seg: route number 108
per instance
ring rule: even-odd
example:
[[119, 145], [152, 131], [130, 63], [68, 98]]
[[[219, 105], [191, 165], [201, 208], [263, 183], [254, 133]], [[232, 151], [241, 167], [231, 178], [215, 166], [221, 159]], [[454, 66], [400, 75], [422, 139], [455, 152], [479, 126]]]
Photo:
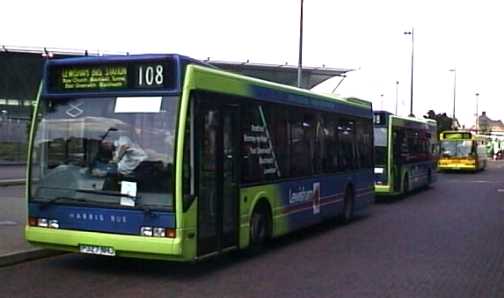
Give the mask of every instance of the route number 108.
[[138, 87], [159, 87], [163, 85], [164, 81], [164, 74], [163, 76], [164, 70], [163, 65], [155, 65], [151, 66], [138, 66]]

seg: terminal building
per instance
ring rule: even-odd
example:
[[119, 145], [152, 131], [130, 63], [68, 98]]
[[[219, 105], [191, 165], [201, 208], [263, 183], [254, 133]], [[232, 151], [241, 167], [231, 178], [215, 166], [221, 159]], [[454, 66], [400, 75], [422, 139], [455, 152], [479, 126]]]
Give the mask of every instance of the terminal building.
[[[76, 50], [9, 47], [3, 45], [0, 49], [0, 99], [0, 163], [21, 162], [25, 160], [28, 127], [33, 105], [36, 98], [44, 64], [47, 59], [56, 59], [94, 55], [103, 55], [116, 54], [125, 55], [129, 53], [106, 53], [90, 52], [86, 50]], [[297, 86], [297, 76], [298, 70], [297, 66], [285, 64], [266, 64], [246, 62], [213, 61], [208, 59], [203, 61], [221, 69], [236, 73], [293, 86]], [[323, 67], [302, 67], [302, 73], [301, 88], [309, 89], [333, 77], [339, 77], [343, 80], [345, 75], [350, 69]]]

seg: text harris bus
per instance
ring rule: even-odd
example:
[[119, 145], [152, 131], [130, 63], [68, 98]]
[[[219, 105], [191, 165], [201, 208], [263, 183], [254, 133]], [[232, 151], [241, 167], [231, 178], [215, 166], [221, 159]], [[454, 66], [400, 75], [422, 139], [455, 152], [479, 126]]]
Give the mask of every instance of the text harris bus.
[[462, 170], [471, 171], [485, 170], [487, 162], [487, 136], [478, 135], [470, 131], [445, 131], [440, 134], [441, 146], [440, 152], [441, 154], [438, 164], [438, 169], [442, 171], [464, 171]]
[[434, 180], [435, 176], [438, 151], [437, 124], [434, 120], [426, 119], [420, 119], [408, 117], [400, 117], [384, 111], [374, 111], [374, 120], [375, 172], [376, 183], [375, 188], [377, 195], [396, 195], [406, 193], [415, 189], [430, 185]]
[[230, 250], [259, 246], [266, 240], [338, 216], [348, 222], [356, 212], [365, 212], [374, 199], [372, 113], [371, 103], [356, 99], [338, 99], [287, 86], [220, 71], [195, 60], [180, 55], [137, 55], [127, 56], [92, 57], [52, 60], [46, 63], [41, 89], [32, 123], [28, 175], [28, 221], [25, 238], [32, 244], [53, 249], [93, 254], [183, 261], [196, 260]]

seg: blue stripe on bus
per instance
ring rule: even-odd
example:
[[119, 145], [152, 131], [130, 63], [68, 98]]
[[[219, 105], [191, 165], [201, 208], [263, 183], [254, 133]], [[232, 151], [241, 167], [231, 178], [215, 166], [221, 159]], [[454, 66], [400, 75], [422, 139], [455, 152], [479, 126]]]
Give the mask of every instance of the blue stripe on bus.
[[[374, 180], [373, 169], [361, 170], [353, 173], [338, 175], [322, 176], [314, 178], [281, 183], [279, 184], [282, 200], [281, 205], [274, 209], [277, 215], [287, 216], [290, 231], [305, 227], [320, 221], [325, 218], [333, 217], [342, 212], [344, 204], [344, 199], [345, 187], [349, 184], [353, 184], [354, 194], [354, 212], [365, 211], [374, 199]], [[318, 214], [314, 196], [315, 189], [317, 184], [319, 185], [320, 197], [318, 204]]]
[[160, 212], [154, 211], [147, 213], [141, 210], [131, 209], [116, 209], [61, 205], [54, 204], [41, 208], [39, 203], [29, 203], [29, 213], [31, 217], [53, 219], [58, 220], [60, 230], [61, 229], [91, 231], [112, 233], [138, 235], [140, 234], [140, 227], [145, 226], [171, 228], [175, 228], [175, 214], [167, 212]]

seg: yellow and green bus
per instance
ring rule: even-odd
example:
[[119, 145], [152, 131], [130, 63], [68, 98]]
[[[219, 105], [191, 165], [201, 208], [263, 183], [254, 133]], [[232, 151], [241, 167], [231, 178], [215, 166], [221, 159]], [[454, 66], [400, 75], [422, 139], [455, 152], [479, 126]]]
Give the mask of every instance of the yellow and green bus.
[[440, 151], [441, 155], [438, 164], [438, 169], [441, 171], [474, 171], [485, 170], [487, 163], [487, 137], [480, 135], [478, 135], [470, 131], [445, 131], [440, 134]]
[[359, 213], [366, 213], [374, 198], [372, 105], [368, 102], [357, 99], [339, 99], [288, 86], [225, 72], [188, 57], [173, 54], [94, 57], [49, 60], [46, 64], [31, 128], [27, 182], [28, 217], [25, 233], [27, 241], [37, 246], [66, 251], [103, 255], [181, 261], [193, 261], [232, 250], [260, 246], [267, 240], [338, 216], [346, 223]]
[[395, 195], [404, 194], [416, 189], [423, 187], [428, 186], [435, 181], [438, 142], [436, 130], [437, 130], [437, 125], [436, 121], [428, 119], [420, 119], [409, 117], [401, 117], [385, 111], [374, 111], [374, 120], [375, 174], [375, 190], [377, 195]]

